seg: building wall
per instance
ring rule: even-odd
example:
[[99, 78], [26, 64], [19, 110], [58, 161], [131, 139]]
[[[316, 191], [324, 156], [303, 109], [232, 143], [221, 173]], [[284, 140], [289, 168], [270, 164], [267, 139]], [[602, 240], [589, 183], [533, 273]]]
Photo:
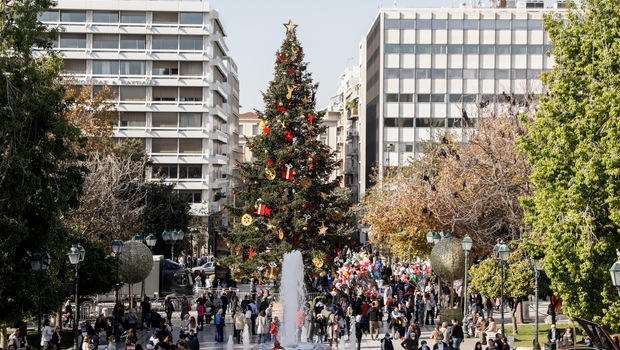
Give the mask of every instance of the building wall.
[[153, 180], [163, 175], [192, 205], [192, 212], [198, 216], [220, 211], [220, 206], [225, 203], [231, 175], [231, 158], [238, 150], [238, 119], [239, 83], [235, 62], [227, 56], [226, 35], [218, 14], [207, 2], [143, 1], [88, 1], [60, 0], [54, 11], [42, 14], [41, 20], [51, 26], [60, 26], [64, 29], [54, 46], [65, 56], [65, 70], [70, 74], [74, 74], [78, 84], [94, 84], [95, 91], [106, 85], [116, 92], [119, 121], [115, 131], [115, 138], [134, 138], [142, 141], [154, 164], [146, 177]]

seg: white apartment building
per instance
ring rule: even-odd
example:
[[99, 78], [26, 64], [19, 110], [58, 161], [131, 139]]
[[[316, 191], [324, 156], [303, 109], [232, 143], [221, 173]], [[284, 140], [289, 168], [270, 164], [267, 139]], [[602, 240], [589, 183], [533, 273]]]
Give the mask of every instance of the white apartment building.
[[515, 2], [502, 0], [485, 7], [461, 5], [457, 7], [441, 8], [394, 8], [381, 10], [360, 45], [361, 76], [360, 111], [362, 146], [360, 150], [360, 193], [370, 186], [369, 176], [375, 167], [382, 173], [385, 166], [405, 164], [409, 158], [420, 155], [419, 142], [431, 139], [439, 132], [450, 129], [460, 136], [465, 123], [475, 127], [475, 119], [483, 114], [477, 103], [497, 100], [504, 92], [519, 95], [527, 93], [540, 94], [543, 88], [538, 75], [553, 67], [553, 55], [547, 57], [546, 52], [552, 50], [547, 33], [543, 30], [542, 15], [551, 11], [561, 11], [566, 3], [559, 2], [552, 8], [545, 8], [542, 1]]
[[343, 164], [337, 175], [343, 175], [343, 185], [351, 190], [351, 202], [355, 203], [359, 202], [359, 156], [360, 143], [359, 132], [360, 127], [359, 118], [359, 110], [360, 74], [359, 66], [347, 67], [340, 77], [340, 84], [337, 94], [331, 97], [329, 105], [326, 110], [329, 119], [336, 119], [336, 140], [337, 144], [335, 148], [338, 158]]
[[[220, 212], [229, 191], [231, 178], [236, 178], [231, 161], [240, 157], [238, 121], [239, 97], [239, 83], [236, 64], [227, 54], [226, 33], [217, 11], [212, 9], [207, 2], [163, 1], [147, 1], [59, 0], [57, 8], [41, 15], [41, 20], [49, 25], [62, 27], [63, 31], [54, 45], [65, 56], [65, 70], [75, 75], [79, 85], [93, 84], [96, 92], [106, 85], [116, 92], [119, 118], [115, 133], [116, 138], [132, 138], [141, 140], [154, 163], [147, 176], [152, 181], [163, 175], [167, 182], [174, 183], [177, 191], [191, 203], [192, 214], [211, 217]], [[215, 217], [214, 226], [225, 224]]]

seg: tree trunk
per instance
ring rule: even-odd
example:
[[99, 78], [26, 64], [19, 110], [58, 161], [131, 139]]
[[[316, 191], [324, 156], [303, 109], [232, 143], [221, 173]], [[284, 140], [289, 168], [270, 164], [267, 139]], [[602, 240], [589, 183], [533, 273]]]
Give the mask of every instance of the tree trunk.
[[141, 283], [141, 289], [140, 300], [144, 300], [145, 296], [145, 279], [143, 279]]

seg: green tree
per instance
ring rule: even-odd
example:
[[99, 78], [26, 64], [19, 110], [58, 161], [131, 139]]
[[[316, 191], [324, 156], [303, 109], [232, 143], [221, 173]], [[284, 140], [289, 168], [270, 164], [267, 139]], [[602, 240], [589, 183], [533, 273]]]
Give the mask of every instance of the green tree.
[[256, 111], [261, 119], [260, 126], [262, 134], [256, 136], [248, 143], [255, 161], [239, 165], [245, 186], [236, 190], [236, 197], [246, 202], [243, 207], [230, 208], [243, 224], [238, 224], [223, 234], [230, 248], [231, 255], [224, 260], [233, 271], [233, 277], [238, 279], [245, 276], [257, 276], [257, 267], [273, 261], [280, 261], [284, 252], [299, 250], [307, 263], [305, 268], [312, 269], [312, 261], [316, 268], [332, 263], [335, 250], [344, 245], [353, 230], [348, 197], [341, 196], [335, 191], [340, 185], [341, 178], [329, 179], [339, 164], [330, 148], [320, 141], [320, 135], [327, 131], [322, 122], [325, 113], [314, 111], [316, 87], [307, 68], [307, 63], [303, 62], [304, 52], [296, 36], [295, 25], [289, 22], [285, 39], [276, 55], [274, 78], [264, 96], [265, 112]]
[[612, 0], [583, 0], [578, 5], [569, 1], [569, 11], [562, 16], [552, 14], [544, 16], [544, 24], [554, 48], [555, 66], [551, 72], [542, 74], [542, 79], [550, 94], [542, 99], [541, 112], [527, 121], [530, 134], [519, 143], [533, 166], [531, 179], [536, 188], [533, 194], [522, 199], [526, 223], [533, 227], [527, 241], [540, 245], [540, 250], [545, 253], [544, 264], [554, 293], [563, 299], [563, 312], [568, 315], [591, 319], [611, 328], [620, 327], [620, 299], [611, 283], [608, 270], [615, 259], [615, 249], [619, 248], [620, 236], [618, 229], [620, 222], [620, 126], [620, 94], [617, 89], [620, 82], [620, 32], [617, 24], [620, 18], [620, 7]]
[[[49, 9], [54, 3], [48, 0], [3, 2], [0, 6], [2, 17], [0, 31], [0, 106], [0, 212], [0, 306], [0, 327], [23, 319], [29, 314], [36, 314], [38, 292], [41, 287], [44, 297], [55, 294], [51, 289], [55, 276], [52, 272], [60, 270], [66, 257], [68, 235], [60, 221], [60, 216], [78, 205], [86, 169], [75, 162], [83, 156], [79, 129], [67, 121], [66, 114], [70, 102], [65, 100], [65, 91], [59, 73], [62, 60], [51, 48], [51, 41], [57, 37], [57, 32], [49, 29], [37, 20], [38, 13]], [[30, 271], [28, 253], [38, 250], [46, 245], [53, 256], [51, 273], [44, 275]]]

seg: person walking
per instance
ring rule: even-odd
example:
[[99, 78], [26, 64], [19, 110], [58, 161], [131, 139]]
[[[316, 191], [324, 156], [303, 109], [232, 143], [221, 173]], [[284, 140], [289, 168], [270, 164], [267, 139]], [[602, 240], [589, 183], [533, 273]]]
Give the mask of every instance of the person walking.
[[456, 319], [452, 319], [451, 335], [453, 340], [453, 347], [456, 349], [460, 349], [460, 345], [464, 337], [464, 334], [462, 326], [460, 325]]
[[52, 339], [51, 341], [52, 345], [52, 349], [57, 350], [61, 350], [62, 337], [61, 336], [61, 327], [57, 325], [52, 335]]
[[430, 338], [432, 341], [432, 347], [434, 348], [435, 345], [441, 340], [443, 340], [443, 334], [439, 329], [439, 325], [435, 323], [433, 331], [431, 333]]
[[374, 302], [368, 311], [369, 323], [369, 331], [372, 339], [378, 339], [380, 330], [379, 327], [379, 321], [383, 316], [381, 311], [379, 307], [379, 301], [374, 301]]
[[355, 334], [357, 342], [357, 350], [361, 350], [361, 343], [363, 331], [363, 326], [361, 320], [361, 315], [359, 315], [355, 317]]
[[150, 300], [148, 296], [145, 296], [143, 300], [140, 305], [141, 312], [141, 316], [140, 325], [141, 330], [144, 330], [144, 326], [146, 323], [147, 331], [150, 331], [150, 320], [151, 308], [151, 304]]
[[203, 305], [203, 302], [202, 301], [197, 304], [196, 308], [198, 321], [198, 325], [200, 326], [199, 331], [202, 331], [204, 326], [204, 319], [205, 309]]
[[243, 312], [242, 313], [240, 308], [237, 308], [237, 309], [233, 318], [234, 336], [237, 340], [237, 344], [241, 344], [241, 333], [244, 329], [245, 323], [246, 318], [244, 313]]
[[195, 330], [190, 330], [188, 338], [186, 342], [187, 348], [187, 350], [199, 350], [200, 348], [199, 341], [197, 336], [194, 331]]
[[191, 310], [191, 305], [187, 299], [188, 298], [184, 295], [182, 295], [181, 304], [181, 314], [180, 316], [182, 321], [185, 317], [185, 315], [188, 315], [190, 310]]
[[[426, 298], [425, 304], [426, 310], [426, 315], [424, 325], [436, 325], [434, 324], [435, 312], [435, 302], [432, 296], [432, 294], [428, 294], [430, 295]], [[429, 320], [430, 317], [430, 322]]]
[[166, 314], [166, 318], [171, 328], [172, 328], [172, 321], [171, 323], [172, 314], [175, 310], [175, 309], [171, 300], [171, 298], [169, 294], [168, 296], [166, 296], [164, 303], [164, 310]]
[[386, 333], [384, 338], [381, 341], [381, 350], [394, 350], [394, 349], [390, 333]]
[[49, 319], [45, 319], [44, 323], [44, 327], [42, 331], [41, 341], [40, 345], [46, 350], [51, 350], [52, 348], [52, 339], [53, 333], [50, 326], [50, 322]]
[[215, 317], [216, 330], [215, 333], [215, 341], [218, 342], [223, 342], [224, 340], [223, 332], [224, 322], [223, 312], [220, 308], [217, 313]]

